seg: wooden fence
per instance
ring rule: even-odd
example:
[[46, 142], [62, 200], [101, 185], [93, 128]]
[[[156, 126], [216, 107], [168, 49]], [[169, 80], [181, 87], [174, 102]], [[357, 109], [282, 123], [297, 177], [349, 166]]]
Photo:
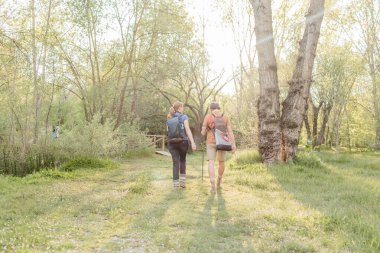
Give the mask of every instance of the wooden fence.
[[[150, 139], [151, 141], [152, 142], [148, 145], [157, 148], [155, 149], [165, 150], [166, 135], [149, 135], [141, 134], [141, 135], [146, 137]], [[130, 134], [119, 134], [116, 136], [122, 137], [126, 137]]]
[[146, 137], [147, 137], [153, 140], [152, 141], [152, 142], [155, 147], [160, 146], [161, 150], [165, 150], [165, 145], [166, 135], [146, 135]]

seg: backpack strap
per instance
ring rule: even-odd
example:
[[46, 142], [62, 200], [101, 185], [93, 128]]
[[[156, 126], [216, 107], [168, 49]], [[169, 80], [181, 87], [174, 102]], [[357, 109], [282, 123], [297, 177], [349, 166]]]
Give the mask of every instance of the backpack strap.
[[[207, 129], [212, 131], [212, 130], [215, 126], [214, 122], [215, 120], [215, 114], [214, 116], [211, 112], [208, 120]], [[212, 125], [213, 123], [213, 127], [211, 127]]]
[[[218, 116], [216, 116], [212, 113], [210, 113], [210, 115], [207, 127], [209, 129], [215, 134], [215, 118]], [[219, 117], [222, 117], [224, 121], [223, 115], [224, 116], [224, 113], [221, 113], [223, 114]], [[211, 125], [213, 122], [213, 127], [211, 127]], [[213, 118], [212, 122], [211, 119], [211, 118]]]

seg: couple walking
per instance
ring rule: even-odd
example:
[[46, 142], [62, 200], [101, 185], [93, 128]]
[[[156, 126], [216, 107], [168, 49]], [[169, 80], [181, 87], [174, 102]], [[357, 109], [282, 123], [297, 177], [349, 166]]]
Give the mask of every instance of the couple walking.
[[[189, 118], [184, 112], [184, 106], [182, 102], [176, 101], [170, 109], [167, 117], [168, 139], [168, 146], [173, 162], [173, 183], [174, 189], [178, 189], [179, 187], [186, 188], [186, 155], [190, 144], [193, 151], [197, 150], [189, 124]], [[224, 126], [225, 130], [225, 136], [228, 136], [231, 147], [230, 146], [231, 152], [235, 152], [236, 149], [234, 136], [232, 130], [230, 119], [221, 112], [221, 108], [217, 102], [212, 102], [210, 105], [210, 113], [204, 119], [202, 126], [201, 134], [206, 136], [206, 145], [208, 165], [208, 171], [211, 187], [211, 192], [215, 194], [216, 186], [220, 187], [225, 165], [226, 151], [217, 149], [215, 134], [215, 128], [217, 124]], [[215, 166], [214, 168], [215, 158], [219, 163], [217, 180], [215, 183]], [[181, 138], [175, 138], [176, 133]]]

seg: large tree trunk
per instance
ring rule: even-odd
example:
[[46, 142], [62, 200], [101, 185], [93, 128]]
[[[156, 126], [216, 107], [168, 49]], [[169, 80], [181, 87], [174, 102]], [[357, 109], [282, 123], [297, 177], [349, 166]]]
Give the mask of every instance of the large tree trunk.
[[259, 67], [259, 72], [260, 94], [258, 104], [259, 130], [259, 149], [265, 163], [270, 164], [278, 160], [280, 152], [281, 144], [280, 119], [280, 112], [279, 93], [276, 58], [274, 52], [274, 45], [272, 21], [271, 0], [251, 0], [254, 9], [256, 42], [258, 55]]
[[291, 160], [295, 157], [299, 140], [302, 123], [306, 112], [307, 102], [309, 95], [313, 65], [320, 33], [320, 29], [324, 14], [324, 0], [311, 0], [308, 13], [306, 17], [306, 25], [303, 37], [300, 44], [296, 66], [292, 78], [289, 82], [290, 85], [287, 97], [283, 103], [283, 107], [281, 121], [281, 125], [283, 145], [282, 149], [283, 151], [282, 158], [284, 161]]

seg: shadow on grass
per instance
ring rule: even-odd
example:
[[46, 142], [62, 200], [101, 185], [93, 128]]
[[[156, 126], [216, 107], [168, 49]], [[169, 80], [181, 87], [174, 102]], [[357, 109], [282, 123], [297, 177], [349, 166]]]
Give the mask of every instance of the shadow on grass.
[[[145, 193], [134, 194], [130, 193], [129, 189], [131, 184], [139, 180], [143, 183], [147, 183], [150, 179], [144, 176], [144, 181], [140, 180], [140, 175], [130, 180], [125, 178], [122, 170], [101, 172], [101, 178], [89, 176], [84, 179], [65, 180], [38, 185], [24, 185], [20, 183], [20, 187], [19, 191], [8, 194], [4, 200], [8, 200], [6, 205], [0, 205], [0, 227], [4, 228], [0, 232], [0, 237], [4, 246], [8, 246], [15, 251], [22, 250], [23, 244], [28, 245], [32, 243], [37, 251], [44, 251], [48, 246], [51, 250], [66, 249], [70, 249], [82, 246], [79, 241], [89, 241], [94, 237], [99, 235], [104, 224], [107, 224], [107, 215], [112, 208], [124, 198], [133, 195], [142, 195]], [[63, 241], [58, 242], [51, 238], [59, 238]], [[92, 225], [97, 222], [97, 227]], [[12, 238], [17, 238], [16, 241]]]
[[380, 200], [379, 187], [369, 187], [363, 178], [354, 177], [352, 172], [348, 166], [343, 168], [335, 167], [336, 163], [331, 165], [327, 165], [322, 168], [310, 168], [298, 165], [286, 165], [270, 167], [269, 171], [275, 177], [285, 190], [291, 193], [297, 200], [322, 212], [326, 218], [321, 224], [324, 231], [332, 233], [339, 232], [343, 232], [347, 238], [345, 244], [349, 251], [362, 252], [380, 252], [380, 214], [379, 216]]
[[[165, 233], [163, 230], [163, 221], [168, 211], [175, 202], [177, 200], [183, 197], [184, 192], [176, 191], [170, 191], [157, 203], [147, 203], [147, 199], [140, 197], [135, 202], [134, 209], [129, 211], [129, 215], [131, 215], [132, 220], [128, 227], [122, 228], [118, 231], [115, 230], [114, 236], [113, 236], [106, 242], [102, 246], [100, 252], [149, 252], [153, 249], [157, 250], [153, 252], [159, 252], [164, 251], [165, 245], [159, 241], [160, 236]], [[144, 207], [148, 204], [148, 208]]]
[[230, 215], [227, 209], [226, 199], [224, 199], [222, 190], [218, 189], [217, 194], [211, 194], [208, 198], [204, 205], [202, 212], [199, 214], [197, 223], [195, 225], [195, 230], [192, 235], [187, 247], [187, 252], [254, 252], [253, 247], [251, 242], [252, 228], [249, 223], [239, 220], [235, 221]]

